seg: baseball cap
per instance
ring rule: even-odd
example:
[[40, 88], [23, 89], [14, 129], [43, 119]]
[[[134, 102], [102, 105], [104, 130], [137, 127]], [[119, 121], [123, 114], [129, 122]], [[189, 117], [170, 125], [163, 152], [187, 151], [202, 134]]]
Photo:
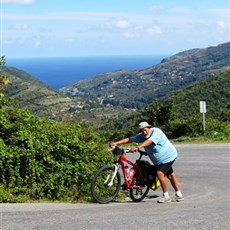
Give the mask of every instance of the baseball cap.
[[144, 122], [139, 123], [138, 128], [140, 130], [145, 128], [149, 128], [152, 127], [150, 124], [144, 121]]

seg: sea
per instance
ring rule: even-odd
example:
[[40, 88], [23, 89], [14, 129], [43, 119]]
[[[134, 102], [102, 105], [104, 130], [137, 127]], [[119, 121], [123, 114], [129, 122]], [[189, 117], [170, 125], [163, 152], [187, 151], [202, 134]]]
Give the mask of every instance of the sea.
[[134, 55], [112, 56], [95, 56], [61, 57], [25, 58], [12, 58], [6, 59], [6, 66], [14, 67], [27, 73], [34, 77], [55, 90], [58, 90], [63, 87], [71, 85], [79, 81], [94, 77], [101, 74], [121, 70], [138, 70], [143, 69], [154, 66], [160, 63], [162, 59], [169, 57], [169, 55], [161, 54], [163, 55]]

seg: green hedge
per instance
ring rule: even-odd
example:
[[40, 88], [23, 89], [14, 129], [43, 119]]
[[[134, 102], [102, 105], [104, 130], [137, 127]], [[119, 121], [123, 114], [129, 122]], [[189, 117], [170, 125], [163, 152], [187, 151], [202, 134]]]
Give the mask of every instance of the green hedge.
[[42, 119], [33, 115], [29, 112], [12, 106], [3, 106], [0, 110], [0, 202], [16, 202], [19, 200], [24, 201], [27, 199], [36, 199], [63, 200], [82, 201], [90, 199], [90, 183], [93, 173], [101, 166], [111, 161], [111, 156], [106, 149], [106, 147], [96, 131], [83, 128], [80, 124], [73, 122], [58, 122], [50, 120]]

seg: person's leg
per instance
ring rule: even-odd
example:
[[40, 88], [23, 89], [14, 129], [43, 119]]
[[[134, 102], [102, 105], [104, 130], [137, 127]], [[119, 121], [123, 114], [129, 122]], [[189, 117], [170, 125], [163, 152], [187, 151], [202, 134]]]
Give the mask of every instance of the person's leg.
[[157, 176], [161, 184], [161, 185], [163, 192], [164, 193], [168, 192], [168, 188], [167, 184], [166, 175], [169, 175], [173, 173], [172, 165], [174, 161], [173, 162], [169, 162], [164, 164], [159, 165], [157, 168]]
[[171, 183], [176, 193], [174, 199], [173, 197], [173, 201], [183, 201], [184, 199], [182, 194], [180, 190], [179, 183], [177, 178], [175, 172], [174, 173], [172, 169], [172, 173], [167, 175], [167, 176]]
[[167, 181], [166, 177], [167, 173], [171, 171], [171, 167], [173, 163], [174, 162], [167, 162], [169, 163], [162, 164], [157, 167], [157, 176], [160, 182], [162, 190], [163, 190], [163, 197], [157, 201], [159, 202], [157, 203], [166, 203], [171, 202], [171, 199], [168, 192], [168, 188]]
[[157, 176], [160, 182], [163, 193], [163, 197], [157, 201], [159, 202], [157, 203], [167, 203], [171, 202], [171, 199], [168, 193], [168, 188], [167, 183], [166, 176], [162, 171], [158, 170], [157, 171]]
[[175, 172], [171, 173], [171, 174], [167, 176], [171, 183], [173, 187], [176, 192], [180, 190], [179, 187], [179, 183], [177, 178]]
[[157, 170], [157, 176], [160, 182], [163, 193], [164, 193], [168, 192], [168, 188], [165, 174], [159, 170]]

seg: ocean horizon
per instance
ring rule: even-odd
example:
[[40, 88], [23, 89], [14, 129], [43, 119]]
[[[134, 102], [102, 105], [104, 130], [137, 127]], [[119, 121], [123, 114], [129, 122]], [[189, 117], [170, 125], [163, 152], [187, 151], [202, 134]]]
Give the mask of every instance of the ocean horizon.
[[79, 81], [94, 77], [103, 73], [112, 72], [120, 70], [138, 70], [147, 68], [151, 67], [160, 63], [162, 59], [169, 57], [169, 55], [137, 55], [115, 56], [103, 56], [61, 57], [27, 58], [10, 58], [6, 60], [6, 66], [14, 67], [27, 73], [34, 77], [53, 89], [58, 90], [63, 87], [73, 84]]

